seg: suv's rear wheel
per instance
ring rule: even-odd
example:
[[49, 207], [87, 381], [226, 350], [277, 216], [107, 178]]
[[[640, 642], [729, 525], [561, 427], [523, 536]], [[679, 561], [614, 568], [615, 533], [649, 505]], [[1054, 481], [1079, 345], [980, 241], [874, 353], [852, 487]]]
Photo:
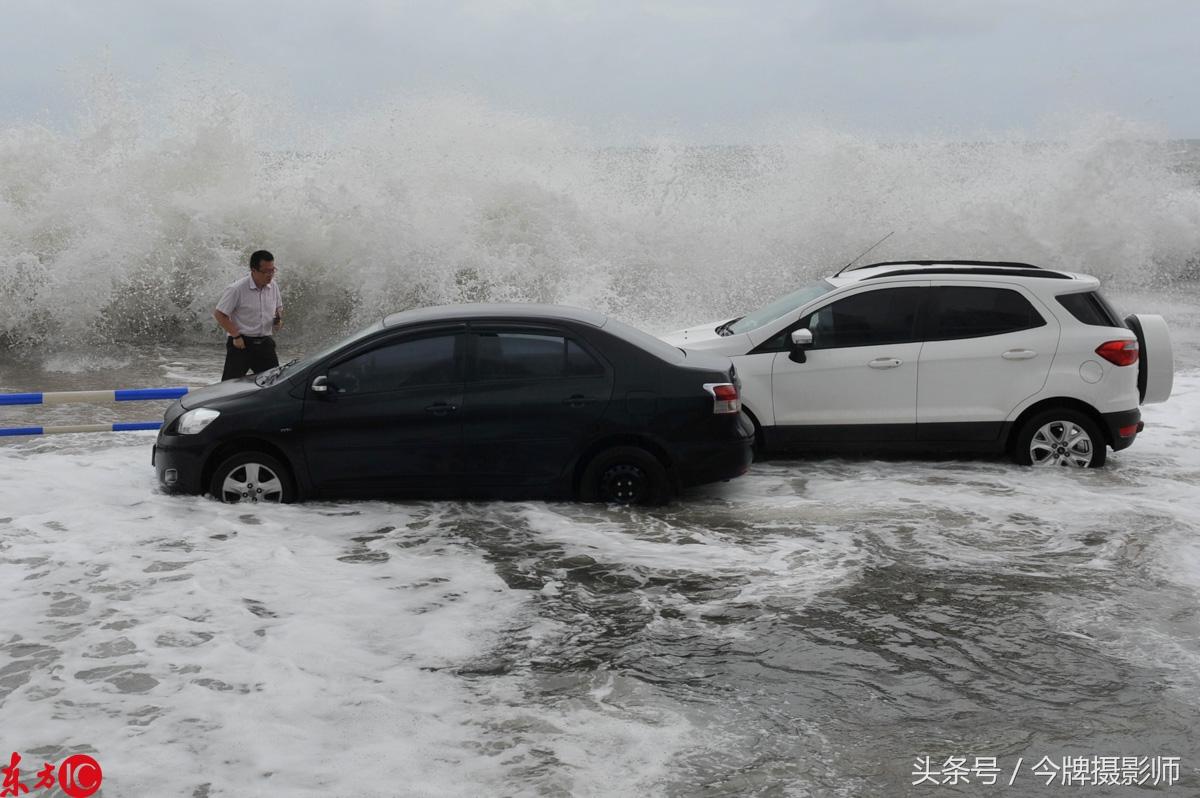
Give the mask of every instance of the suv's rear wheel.
[[1098, 425], [1084, 413], [1066, 408], [1042, 412], [1030, 418], [1022, 427], [1015, 442], [1014, 457], [1018, 463], [1023, 465], [1097, 468], [1104, 465], [1107, 452], [1106, 441]]
[[650, 452], [635, 446], [619, 446], [601, 452], [588, 465], [581, 479], [581, 500], [630, 505], [644, 505], [661, 504], [669, 499], [669, 480], [666, 468]]
[[247, 451], [232, 456], [223, 461], [214, 471], [210, 485], [210, 493], [220, 501], [227, 503], [287, 503], [296, 497], [288, 468], [276, 458], [263, 452]]

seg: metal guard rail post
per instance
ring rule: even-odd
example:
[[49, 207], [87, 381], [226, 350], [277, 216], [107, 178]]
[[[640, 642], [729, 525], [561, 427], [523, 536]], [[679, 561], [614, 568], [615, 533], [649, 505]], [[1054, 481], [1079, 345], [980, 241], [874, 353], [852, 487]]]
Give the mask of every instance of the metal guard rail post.
[[[124, 389], [92, 391], [36, 392], [0, 394], [0, 406], [83, 403], [96, 404], [136, 401], [175, 399], [186, 395], [190, 389], [186, 387]], [[114, 422], [106, 424], [96, 424], [52, 426], [0, 427], [0, 437], [31, 436], [82, 432], [118, 432], [161, 429], [162, 422]]]

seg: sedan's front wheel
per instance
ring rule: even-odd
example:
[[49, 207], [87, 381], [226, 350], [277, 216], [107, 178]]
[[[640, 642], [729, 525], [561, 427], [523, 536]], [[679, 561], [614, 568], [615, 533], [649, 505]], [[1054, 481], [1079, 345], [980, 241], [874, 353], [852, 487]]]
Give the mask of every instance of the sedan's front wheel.
[[287, 467], [276, 458], [263, 452], [247, 451], [232, 456], [223, 461], [214, 471], [210, 487], [211, 494], [220, 501], [227, 503], [272, 503], [291, 502], [296, 496]]

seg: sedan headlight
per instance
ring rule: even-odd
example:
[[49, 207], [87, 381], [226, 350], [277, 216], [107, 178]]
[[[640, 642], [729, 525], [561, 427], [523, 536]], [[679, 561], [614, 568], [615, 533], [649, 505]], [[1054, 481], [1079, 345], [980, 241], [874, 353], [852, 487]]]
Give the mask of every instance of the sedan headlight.
[[219, 411], [208, 408], [196, 408], [183, 414], [178, 421], [177, 430], [179, 434], [187, 435], [199, 433], [220, 415]]

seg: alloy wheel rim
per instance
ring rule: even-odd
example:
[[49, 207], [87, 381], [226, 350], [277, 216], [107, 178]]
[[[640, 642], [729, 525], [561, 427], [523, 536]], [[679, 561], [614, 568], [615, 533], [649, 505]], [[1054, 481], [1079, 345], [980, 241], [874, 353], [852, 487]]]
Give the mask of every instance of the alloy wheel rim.
[[1029, 447], [1031, 462], [1035, 465], [1085, 468], [1090, 465], [1094, 456], [1094, 444], [1090, 436], [1083, 428], [1071, 421], [1055, 420], [1042, 425], [1033, 435]]
[[283, 493], [283, 482], [274, 470], [264, 464], [251, 462], [238, 466], [228, 473], [221, 484], [221, 500], [228, 503], [281, 503]]

